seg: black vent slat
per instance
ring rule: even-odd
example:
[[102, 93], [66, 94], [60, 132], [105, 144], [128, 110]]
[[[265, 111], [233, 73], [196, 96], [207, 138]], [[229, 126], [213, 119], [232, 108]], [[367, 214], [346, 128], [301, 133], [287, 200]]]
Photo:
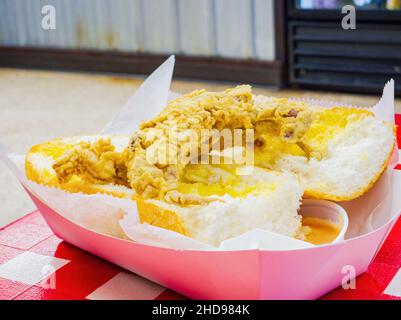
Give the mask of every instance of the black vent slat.
[[295, 54], [304, 55], [314, 56], [339, 57], [362, 58], [383, 59], [397, 59], [401, 60], [400, 55], [401, 51], [397, 52], [390, 51], [390, 52], [386, 51], [376, 50], [369, 51], [369, 52], [361, 50], [356, 51], [352, 49], [341, 50], [332, 50], [323, 48], [318, 50], [305, 48], [301, 48], [299, 49], [295, 49], [294, 52]]
[[[320, 87], [329, 87], [340, 88], [346, 91], [352, 91], [345, 88], [351, 89], [356, 86], [360, 89], [359, 92], [368, 92], [367, 90], [370, 90], [373, 92], [381, 92], [384, 83], [379, 82], [355, 81], [349, 78], [345, 80], [341, 79], [324, 80], [320, 80]], [[298, 79], [293, 83], [298, 84], [304, 84], [309, 86], [307, 87], [314, 87], [316, 84], [316, 79], [312, 78], [304, 78], [302, 79]], [[397, 91], [401, 91], [401, 85], [396, 85], [395, 87]], [[379, 86], [380, 86], [380, 90], [377, 90]], [[365, 91], [361, 89], [366, 89]]]
[[338, 64], [334, 63], [330, 64], [308, 63], [310, 64], [304, 63], [298, 63], [294, 65], [295, 69], [317, 70], [324, 71], [334, 71], [338, 72], [338, 71], [346, 73], [377, 74], [381, 74], [386, 75], [393, 76], [401, 75], [401, 65], [397, 66], [386, 66], [376, 65], [378, 66], [370, 65], [368, 69], [363, 65], [356, 65], [358, 64], [350, 65]]
[[[346, 82], [350, 81], [353, 83], [358, 83], [358, 81], [361, 83], [365, 83], [368, 81], [373, 83], [377, 83], [382, 85], [390, 79], [390, 77], [383, 75], [375, 75], [371, 74], [359, 73], [355, 72], [352, 78], [347, 74], [339, 71], [337, 72], [331, 72], [331, 76], [330, 79], [337, 80], [346, 81]], [[307, 70], [303, 69], [297, 71], [299, 78], [306, 78], [310, 79], [315, 78], [320, 78], [325, 76], [325, 72], [317, 70]]]
[[355, 37], [358, 37], [358, 43], [370, 43], [381, 44], [379, 43], [388, 44], [401, 44], [401, 35], [395, 35], [391, 38], [384, 38], [382, 35], [378, 36], [366, 34], [361, 35], [355, 34], [350, 35], [346, 36], [342, 35], [331, 35], [333, 36], [316, 34], [317, 35], [305, 35], [294, 35], [294, 40], [312, 41], [331, 42], [335, 41], [336, 42], [342, 42], [346, 43], [348, 42], [355, 43]]
[[379, 49], [375, 49], [370, 51], [346, 49], [343, 50], [327, 49], [323, 47], [321, 48], [305, 48], [295, 49], [294, 52], [295, 54], [312, 56], [338, 57], [360, 58], [383, 59], [400, 59], [400, 55], [401, 51], [395, 52], [397, 51], [386, 51]]
[[393, 59], [382, 59], [378, 61], [366, 57], [362, 58], [360, 57], [356, 58], [344, 57], [340, 57], [308, 56], [300, 55], [296, 56], [295, 63], [302, 64], [300, 63], [313, 64], [324, 64], [329, 65], [334, 64], [341, 65], [349, 67], [356, 66], [361, 66], [365, 68], [367, 63], [370, 66], [376, 68], [383, 68], [381, 67], [387, 68], [389, 65], [393, 68], [401, 68], [401, 60]]
[[315, 40], [327, 42], [328, 41], [352, 42], [365, 43], [390, 43], [401, 44], [401, 26], [395, 26], [391, 29], [381, 27], [379, 30], [377, 27], [371, 28], [364, 28], [358, 25], [358, 29], [352, 30], [343, 30], [337, 23], [335, 28], [322, 27], [318, 28], [314, 27], [294, 27], [293, 34], [293, 39], [298, 40], [308, 40], [310, 41]]

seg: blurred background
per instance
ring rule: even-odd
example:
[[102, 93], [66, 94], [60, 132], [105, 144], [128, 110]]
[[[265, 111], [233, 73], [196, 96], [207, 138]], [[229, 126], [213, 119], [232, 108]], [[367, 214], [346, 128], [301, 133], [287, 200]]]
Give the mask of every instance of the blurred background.
[[[396, 79], [396, 94], [401, 95], [401, 42], [401, 0], [109, 0], [0, 0], [0, 140], [18, 152], [24, 152], [32, 145], [55, 137], [96, 133], [100, 130], [143, 80], [144, 75], [150, 74], [169, 54], [176, 54], [176, 66], [172, 90], [183, 93], [200, 88], [218, 90], [240, 83], [251, 83], [258, 93], [279, 96], [295, 96], [327, 99], [360, 106], [371, 106], [378, 101], [385, 82], [392, 78]], [[0, 227], [35, 208], [14, 177], [0, 163]], [[341, 12], [344, 5], [353, 5], [356, 10], [355, 29], [344, 29], [342, 23], [346, 13]], [[396, 100], [397, 110], [401, 112], [400, 101]]]

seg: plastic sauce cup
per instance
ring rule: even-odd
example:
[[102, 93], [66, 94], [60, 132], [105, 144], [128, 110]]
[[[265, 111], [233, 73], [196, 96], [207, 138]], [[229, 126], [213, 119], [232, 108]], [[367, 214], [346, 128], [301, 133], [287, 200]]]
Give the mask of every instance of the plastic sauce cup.
[[299, 214], [304, 217], [314, 217], [330, 221], [340, 226], [340, 231], [338, 235], [331, 243], [336, 243], [344, 240], [345, 234], [347, 230], [349, 222], [348, 216], [346, 211], [341, 206], [336, 203], [330, 201], [324, 200], [304, 199], [300, 209]]

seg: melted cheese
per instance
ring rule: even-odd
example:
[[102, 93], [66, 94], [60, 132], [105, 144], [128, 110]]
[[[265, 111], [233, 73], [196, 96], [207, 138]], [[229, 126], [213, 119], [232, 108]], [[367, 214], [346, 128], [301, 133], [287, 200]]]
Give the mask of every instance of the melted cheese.
[[306, 132], [302, 142], [305, 148], [310, 153], [315, 156], [323, 156], [327, 151], [327, 146], [329, 141], [334, 138], [336, 134], [340, 133], [349, 123], [356, 121], [366, 116], [370, 116], [374, 115], [370, 111], [354, 108], [334, 107], [316, 113], [315, 118], [308, 130]]
[[240, 181], [239, 176], [235, 174], [236, 167], [233, 165], [200, 165], [190, 165], [185, 168], [182, 181], [178, 182], [178, 186], [177, 191], [183, 194], [195, 194], [204, 197], [229, 195], [235, 198], [245, 197], [250, 194], [258, 195], [265, 194], [275, 191], [277, 185], [273, 183], [267, 183], [263, 182], [250, 185]]

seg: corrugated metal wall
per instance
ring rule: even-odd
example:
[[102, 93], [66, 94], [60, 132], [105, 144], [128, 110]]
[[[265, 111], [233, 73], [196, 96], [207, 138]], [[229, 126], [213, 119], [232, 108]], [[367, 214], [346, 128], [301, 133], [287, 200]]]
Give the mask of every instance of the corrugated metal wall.
[[[0, 0], [0, 46], [23, 46], [83, 49], [116, 50], [127, 52], [169, 53], [267, 60], [274, 60], [274, 19], [273, 0]], [[41, 23], [43, 16], [41, 12], [42, 7], [50, 4], [56, 8], [56, 30], [42, 30]]]

